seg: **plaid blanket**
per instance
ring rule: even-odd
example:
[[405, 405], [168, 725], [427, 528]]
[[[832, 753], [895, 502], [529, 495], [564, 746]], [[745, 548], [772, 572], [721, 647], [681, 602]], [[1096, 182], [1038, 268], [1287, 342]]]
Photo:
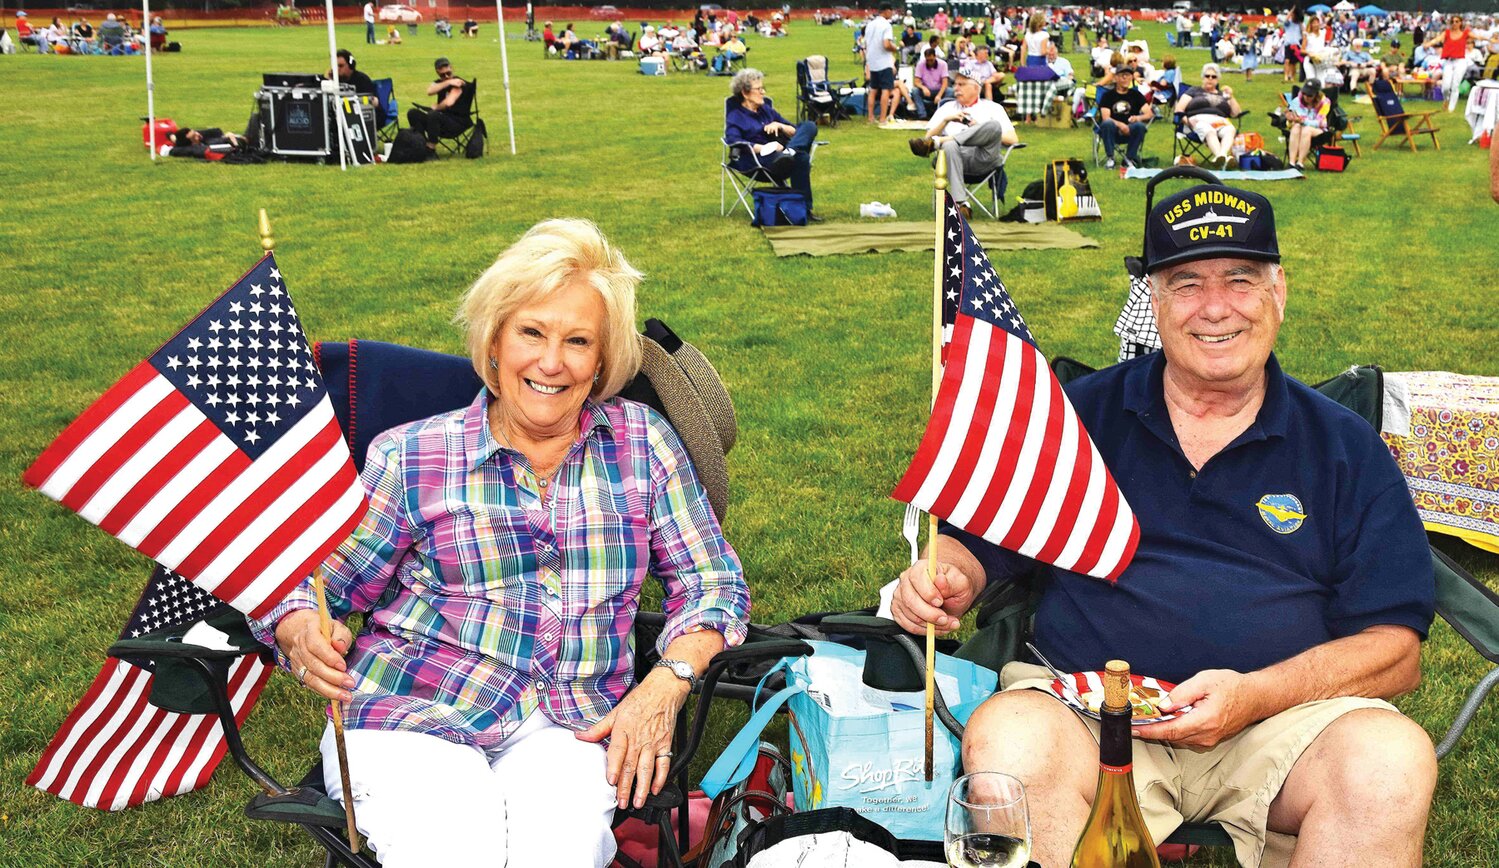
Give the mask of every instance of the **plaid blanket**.
[[1120, 362], [1161, 349], [1161, 342], [1150, 301], [1149, 282], [1131, 275], [1128, 297], [1113, 329], [1121, 343], [1119, 358]]
[[1054, 83], [1053, 81], [1021, 81], [1016, 83], [1015, 87], [1017, 111], [1020, 116], [1037, 115], [1043, 114], [1046, 109], [1045, 97]]

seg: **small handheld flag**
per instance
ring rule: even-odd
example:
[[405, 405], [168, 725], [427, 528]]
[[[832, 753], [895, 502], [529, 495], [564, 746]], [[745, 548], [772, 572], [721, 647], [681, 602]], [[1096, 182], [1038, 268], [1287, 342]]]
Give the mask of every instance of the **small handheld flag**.
[[273, 256], [268, 255], [154, 354], [134, 368], [67, 427], [24, 474], [24, 481], [178, 574], [253, 617], [262, 616], [284, 598], [357, 524], [366, 510], [364, 494], [310, 350]]
[[1044, 562], [1113, 582], [1131, 561], [1139, 538], [1138, 522], [1037, 346], [1028, 327], [950, 195], [945, 202], [948, 220], [943, 248], [944, 368], [931, 417], [916, 455], [892, 495], [996, 544]]

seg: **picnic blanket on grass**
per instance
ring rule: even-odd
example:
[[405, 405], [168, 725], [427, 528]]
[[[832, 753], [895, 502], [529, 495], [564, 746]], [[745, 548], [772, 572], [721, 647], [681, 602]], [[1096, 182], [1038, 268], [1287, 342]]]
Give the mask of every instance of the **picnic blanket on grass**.
[[[778, 258], [801, 254], [816, 256], [904, 251], [916, 252], [932, 250], [934, 245], [932, 222], [901, 221], [897, 222], [873, 222], [827, 223], [804, 226], [778, 226], [761, 228]], [[1100, 243], [1056, 222], [1039, 224], [974, 222], [970, 226], [986, 250], [1055, 249], [1098, 248]]]
[[[1263, 171], [1220, 170], [1209, 167], [1210, 171], [1221, 180], [1268, 181], [1303, 179], [1306, 175], [1298, 170], [1289, 168], [1280, 170]], [[1130, 179], [1150, 179], [1164, 170], [1160, 169], [1129, 168], [1123, 177]]]

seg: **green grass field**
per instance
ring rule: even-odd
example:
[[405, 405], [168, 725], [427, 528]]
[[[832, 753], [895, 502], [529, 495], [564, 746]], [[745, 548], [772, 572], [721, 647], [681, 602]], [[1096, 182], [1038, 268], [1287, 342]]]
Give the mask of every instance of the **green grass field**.
[[[640, 314], [660, 317], [711, 354], [736, 399], [741, 436], [730, 458], [735, 498], [725, 526], [749, 573], [757, 621], [769, 623], [810, 611], [863, 606], [904, 563], [899, 504], [887, 497], [919, 437], [927, 408], [931, 261], [919, 253], [778, 260], [744, 218], [720, 219], [714, 199], [726, 78], [638, 76], [630, 63], [544, 63], [537, 43], [509, 42], [518, 157], [505, 148], [499, 48], [490, 25], [481, 40], [436, 40], [429, 28], [400, 46], [363, 46], [363, 28], [339, 29], [367, 74], [394, 77], [403, 106], [421, 100], [435, 54], [450, 55], [460, 76], [477, 77], [492, 148], [486, 159], [351, 170], [305, 165], [231, 166], [146, 158], [139, 132], [146, 99], [140, 58], [0, 57], [8, 119], [0, 128], [0, 235], [7, 251], [0, 279], [0, 543], [7, 552], [0, 606], [0, 865], [315, 865], [321, 856], [299, 831], [248, 823], [240, 812], [254, 787], [226, 766], [205, 790], [113, 815], [76, 807], [22, 785], [40, 751], [95, 673], [148, 572], [144, 559], [18, 482], [21, 471], [76, 414], [256, 260], [255, 209], [270, 211], [281, 265], [312, 339], [360, 336], [459, 352], [452, 316], [459, 293], [511, 241], [539, 219], [566, 215], [593, 218], [645, 273]], [[1486, 154], [1470, 146], [1460, 117], [1441, 114], [1443, 151], [1369, 150], [1345, 173], [1255, 187], [1274, 200], [1291, 292], [1279, 349], [1286, 370], [1313, 382], [1356, 363], [1498, 375], [1499, 207], [1489, 201]], [[1098, 171], [1092, 182], [1106, 219], [1079, 226], [1101, 249], [1003, 254], [994, 260], [1046, 352], [1106, 364], [1118, 349], [1110, 327], [1128, 288], [1121, 258], [1139, 250], [1144, 184]], [[183, 124], [242, 127], [262, 71], [326, 69], [322, 29], [183, 31], [184, 53], [157, 57], [157, 112]], [[854, 220], [861, 201], [889, 201], [905, 220], [929, 214], [931, 170], [907, 152], [904, 135], [849, 123], [827, 132], [814, 169], [818, 208], [828, 219]], [[1499, 712], [1491, 701], [1443, 768], [1425, 855], [1432, 866], [1499, 864], [1492, 809], [1499, 797]], [[245, 730], [249, 747], [283, 781], [299, 778], [315, 748], [321, 709], [286, 676], [275, 677]], [[794, 59], [827, 53], [835, 79], [855, 75], [849, 30], [798, 23], [788, 40], [751, 39], [751, 56], [784, 114], [794, 114]], [[1437, 736], [1483, 663], [1441, 622], [1425, 650], [1426, 682], [1400, 706]], [[1011, 160], [1012, 191], [1039, 177], [1046, 159], [1088, 155], [1088, 131], [1021, 130], [1030, 147]], [[1281, 76], [1229, 79], [1265, 133]], [[1455, 543], [1444, 546], [1492, 585], [1499, 586], [1499, 559]], [[1154, 128], [1146, 153], [1169, 158], [1169, 129]], [[1367, 142], [1374, 125], [1369, 107], [1349, 105]], [[1182, 64], [1193, 76], [1205, 53], [1185, 52]], [[1165, 41], [1147, 25], [1159, 58]], [[1193, 864], [1228, 864], [1205, 854]]]

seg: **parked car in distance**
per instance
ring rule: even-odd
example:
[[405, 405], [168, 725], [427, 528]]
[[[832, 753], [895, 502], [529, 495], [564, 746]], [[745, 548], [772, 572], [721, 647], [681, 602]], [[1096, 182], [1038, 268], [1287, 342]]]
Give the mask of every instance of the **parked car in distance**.
[[605, 5], [592, 7], [590, 11], [590, 16], [595, 19], [604, 20], [610, 20], [619, 18], [621, 14], [619, 10], [615, 5]]
[[422, 21], [423, 17], [420, 11], [410, 6], [399, 4], [381, 5], [377, 15], [377, 20], [381, 22], [414, 24]]

